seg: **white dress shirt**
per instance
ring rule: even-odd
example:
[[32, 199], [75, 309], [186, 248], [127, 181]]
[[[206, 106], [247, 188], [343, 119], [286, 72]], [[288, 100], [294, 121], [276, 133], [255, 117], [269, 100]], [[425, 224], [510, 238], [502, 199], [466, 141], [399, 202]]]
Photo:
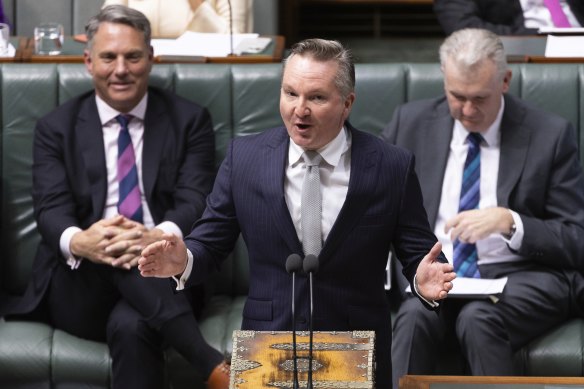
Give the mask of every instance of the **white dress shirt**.
[[[103, 214], [104, 219], [110, 218], [118, 214], [117, 206], [119, 195], [119, 184], [117, 178], [118, 138], [121, 127], [115, 118], [121, 113], [108, 105], [96, 95], [96, 100], [99, 117], [102, 126], [107, 174], [107, 191], [106, 202]], [[144, 188], [142, 176], [142, 158], [144, 123], [147, 101], [147, 93], [133, 110], [127, 113], [133, 116], [128, 126], [134, 149], [140, 189], [143, 212], [143, 225], [149, 229], [155, 227], [153, 219], [144, 194]], [[83, 230], [76, 226], [71, 226], [62, 233], [60, 240], [60, 246], [62, 254], [67, 260], [72, 269], [76, 269], [81, 261], [70, 253], [70, 243], [74, 234]], [[172, 233], [182, 238], [182, 232], [174, 222], [166, 221], [156, 226], [156, 227], [168, 233]]]
[[[550, 12], [545, 5], [543, 0], [520, 0], [521, 6], [523, 10], [525, 27], [530, 28], [554, 27]], [[566, 0], [560, 0], [560, 4], [572, 27], [580, 27], [580, 24], [572, 12]]]
[[[443, 182], [440, 204], [434, 232], [443, 246], [442, 251], [451, 262], [453, 257], [453, 243], [450, 238], [450, 233], [445, 233], [444, 228], [446, 222], [458, 214], [458, 208], [464, 165], [468, 149], [467, 138], [469, 133], [459, 121], [455, 121], [448, 159]], [[504, 108], [504, 99], [495, 122], [482, 135], [484, 139], [480, 146], [481, 160], [480, 187], [480, 194], [479, 209], [497, 207], [497, 183], [499, 168], [500, 146], [500, 127], [502, 115]], [[523, 225], [517, 212], [511, 211], [516, 227], [516, 231], [509, 241], [500, 234], [492, 234], [485, 239], [480, 240], [476, 243], [478, 256], [478, 264], [518, 261], [524, 259], [511, 251], [508, 246], [516, 250], [520, 248], [524, 233]]]
[[[343, 129], [332, 141], [322, 148], [316, 151], [322, 156], [323, 160], [319, 167], [321, 183], [322, 213], [322, 241], [326, 240], [346, 198], [350, 174], [350, 146], [351, 142], [350, 133]], [[299, 239], [302, 243], [301, 218], [301, 206], [302, 188], [306, 170], [306, 166], [302, 157], [303, 149], [291, 140], [288, 155], [288, 163], [284, 187], [286, 202]]]

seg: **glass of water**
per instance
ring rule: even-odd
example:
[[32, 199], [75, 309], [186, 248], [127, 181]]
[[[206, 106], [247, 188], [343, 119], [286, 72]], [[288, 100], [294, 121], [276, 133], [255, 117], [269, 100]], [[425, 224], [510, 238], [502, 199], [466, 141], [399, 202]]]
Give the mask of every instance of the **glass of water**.
[[9, 51], [9, 47], [10, 31], [9, 25], [5, 23], [0, 23], [0, 56], [7, 56]]
[[64, 39], [64, 29], [62, 25], [58, 23], [43, 23], [34, 28], [35, 53], [39, 55], [57, 55], [61, 53]]

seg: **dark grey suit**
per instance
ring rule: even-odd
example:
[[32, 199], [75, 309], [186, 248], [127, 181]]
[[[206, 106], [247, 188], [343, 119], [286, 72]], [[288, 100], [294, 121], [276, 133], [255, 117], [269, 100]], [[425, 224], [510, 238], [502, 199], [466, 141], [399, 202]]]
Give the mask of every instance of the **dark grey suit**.
[[[150, 331], [172, 332], [168, 323], [187, 322], [182, 341], [185, 345], [191, 328], [198, 333], [191, 306], [183, 294], [174, 294], [167, 280], [142, 278], [136, 268], [130, 271], [118, 269], [84, 260], [77, 270], [73, 270], [66, 264], [59, 247], [60, 237], [65, 229], [74, 225], [85, 230], [103, 217], [107, 193], [107, 176], [102, 127], [98, 113], [94, 92], [89, 92], [67, 102], [40, 120], [35, 128], [33, 174], [33, 196], [35, 215], [41, 239], [33, 267], [33, 276], [24, 296], [1, 309], [0, 314], [21, 314], [34, 311], [45, 298], [52, 325], [77, 336], [102, 342], [107, 339], [114, 362], [114, 386], [133, 388], [156, 388], [162, 385], [160, 342]], [[196, 219], [201, 215], [214, 178], [214, 137], [211, 119], [206, 109], [166, 91], [150, 88], [144, 122], [142, 175], [146, 200], [155, 223], [171, 220], [186, 234]], [[136, 345], [128, 346], [122, 339], [135, 336], [153, 336], [150, 347], [138, 350]], [[208, 356], [212, 368], [222, 360], [221, 354]], [[120, 356], [131, 362], [139, 362], [138, 366], [118, 365]], [[140, 357], [130, 357], [135, 353]]]
[[[457, 30], [465, 28], [483, 28], [491, 31], [499, 35], [533, 35], [537, 34], [537, 29], [525, 27], [525, 21], [523, 15], [523, 11], [519, 0], [434, 0], [434, 11], [440, 24], [447, 35]], [[581, 25], [584, 25], [584, 0], [568, 0], [569, 7]]]
[[[497, 185], [497, 205], [516, 211], [521, 217], [525, 233], [519, 253], [526, 261], [511, 264], [479, 266], [484, 278], [508, 276], [509, 280], [499, 302], [494, 304], [487, 300], [469, 302], [465, 304], [452, 300], [445, 301], [439, 315], [428, 315], [406, 299], [400, 308], [394, 329], [394, 375], [410, 374], [432, 374], [436, 362], [434, 348], [438, 348], [446, 333], [454, 328], [472, 375], [513, 375], [512, 352], [537, 336], [566, 320], [572, 312], [569, 299], [574, 279], [581, 279], [584, 266], [584, 179], [578, 158], [575, 132], [571, 124], [557, 116], [543, 112], [510, 95], [506, 95], [501, 127], [500, 160]], [[382, 136], [387, 142], [399, 145], [413, 151], [418, 161], [417, 168], [430, 224], [435, 224], [440, 202], [440, 196], [453, 128], [453, 122], [446, 100], [442, 98], [409, 103], [398, 108]]]

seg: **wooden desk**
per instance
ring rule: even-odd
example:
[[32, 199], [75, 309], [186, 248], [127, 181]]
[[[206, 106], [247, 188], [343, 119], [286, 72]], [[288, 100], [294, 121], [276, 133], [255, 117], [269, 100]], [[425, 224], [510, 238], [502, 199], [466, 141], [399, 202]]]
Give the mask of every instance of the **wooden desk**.
[[424, 376], [406, 375], [399, 380], [399, 389], [553, 389], [577, 389], [584, 388], [584, 377], [503, 377], [481, 376]]
[[[203, 57], [197, 56], [189, 57], [167, 56], [155, 57], [155, 62], [160, 63], [261, 63], [278, 63], [282, 60], [284, 51], [285, 41], [284, 36], [272, 36], [272, 41], [261, 54], [220, 57]], [[34, 38], [27, 38], [23, 46], [22, 54], [20, 62], [47, 63], [83, 63], [83, 52], [85, 48], [85, 44], [74, 40], [72, 37], [66, 37], [63, 43], [63, 50], [61, 54], [57, 55], [37, 55], [34, 51]]]
[[584, 57], [556, 58], [558, 57], [545, 57], [545, 52], [547, 40], [547, 36], [543, 35], [538, 35], [534, 36], [502, 36], [501, 38], [503, 42], [509, 63], [584, 63]]

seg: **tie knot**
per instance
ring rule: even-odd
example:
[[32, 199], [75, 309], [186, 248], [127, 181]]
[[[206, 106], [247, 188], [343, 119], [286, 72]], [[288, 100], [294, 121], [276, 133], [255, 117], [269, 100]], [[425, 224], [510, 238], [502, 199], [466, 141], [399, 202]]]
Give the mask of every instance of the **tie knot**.
[[475, 147], [479, 146], [483, 140], [483, 138], [481, 134], [473, 132], [470, 132], [467, 138], [467, 139], [470, 145], [471, 144]]
[[314, 151], [308, 150], [303, 153], [303, 157], [304, 161], [307, 166], [319, 166], [322, 160], [322, 157], [318, 152]]
[[129, 122], [132, 120], [133, 116], [129, 114], [120, 114], [115, 118], [120, 125], [123, 129], [127, 129]]

